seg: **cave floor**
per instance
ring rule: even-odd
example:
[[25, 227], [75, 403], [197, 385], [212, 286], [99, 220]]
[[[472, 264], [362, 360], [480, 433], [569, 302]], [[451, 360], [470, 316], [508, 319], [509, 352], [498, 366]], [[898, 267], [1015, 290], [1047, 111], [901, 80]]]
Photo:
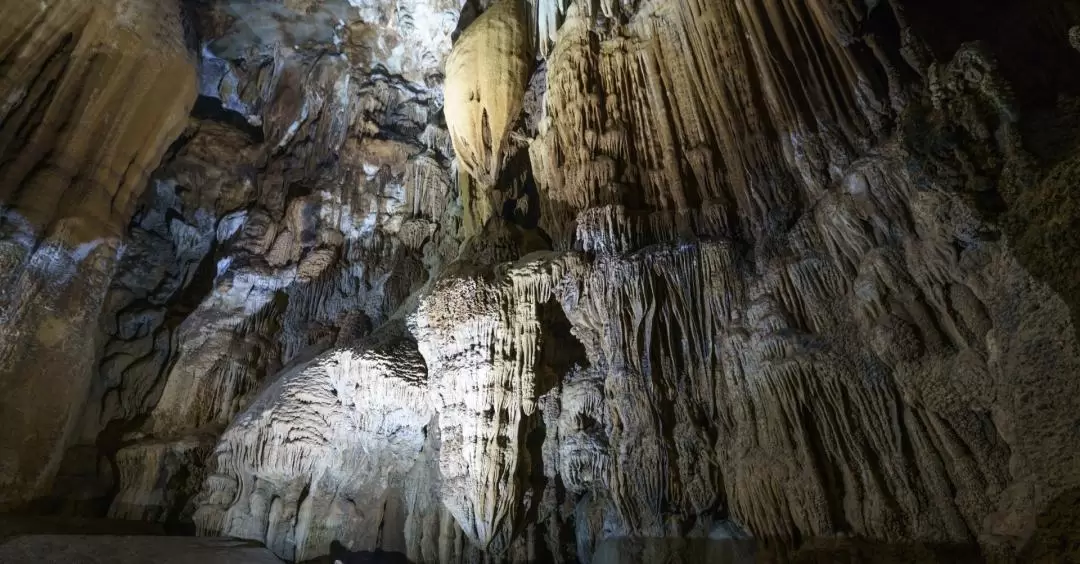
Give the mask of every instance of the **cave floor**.
[[152, 562], [156, 564], [279, 564], [283, 562], [258, 543], [225, 538], [140, 535], [21, 535], [0, 542], [0, 563], [7, 564], [27, 563], [86, 564], [143, 564]]

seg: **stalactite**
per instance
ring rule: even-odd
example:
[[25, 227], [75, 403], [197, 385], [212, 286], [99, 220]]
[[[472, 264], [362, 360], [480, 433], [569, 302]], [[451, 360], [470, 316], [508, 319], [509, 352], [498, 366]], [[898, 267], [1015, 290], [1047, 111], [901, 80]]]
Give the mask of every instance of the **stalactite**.
[[520, 112], [532, 65], [532, 53], [523, 5], [519, 0], [500, 0], [469, 26], [458, 40], [447, 60], [444, 111], [459, 166], [485, 187], [493, 186], [504, 164], [509, 133]]

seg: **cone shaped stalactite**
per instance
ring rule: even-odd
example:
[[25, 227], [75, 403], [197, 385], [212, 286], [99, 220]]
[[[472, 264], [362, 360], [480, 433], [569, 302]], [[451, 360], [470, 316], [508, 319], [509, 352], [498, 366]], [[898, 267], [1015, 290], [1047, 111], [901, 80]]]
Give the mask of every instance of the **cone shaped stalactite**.
[[520, 114], [533, 60], [524, 6], [521, 0], [499, 0], [465, 29], [454, 46], [446, 62], [444, 93], [445, 98], [444, 113], [459, 165], [485, 187], [493, 186], [504, 164], [509, 133]]

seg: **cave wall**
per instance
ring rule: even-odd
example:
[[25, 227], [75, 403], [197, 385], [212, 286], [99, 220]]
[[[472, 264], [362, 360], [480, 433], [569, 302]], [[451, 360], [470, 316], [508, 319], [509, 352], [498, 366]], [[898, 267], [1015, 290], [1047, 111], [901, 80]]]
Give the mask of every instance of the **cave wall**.
[[[118, 474], [116, 494], [107, 513], [114, 518], [194, 521], [195, 497], [204, 479], [215, 479], [205, 468], [217, 443], [228, 444], [231, 436], [250, 437], [225, 429], [270, 389], [280, 391], [283, 374], [332, 347], [347, 346], [387, 322], [397, 309], [455, 250], [456, 228], [447, 167], [449, 140], [432, 116], [433, 94], [398, 75], [362, 74], [349, 59], [368, 44], [332, 40], [341, 52], [324, 54], [325, 47], [284, 51], [243, 44], [245, 28], [221, 26], [229, 31], [206, 48], [203, 62], [214, 57], [200, 87], [209, 110], [192, 124], [176, 159], [159, 170], [158, 187], [183, 195], [178, 211], [185, 221], [170, 226], [176, 250], [195, 248], [202, 271], [179, 279], [181, 290], [163, 297], [166, 320], [155, 325], [170, 334], [165, 363], [156, 366], [149, 381], [137, 372], [134, 378], [158, 386], [157, 396], [149, 407], [128, 413], [101, 413], [97, 424], [119, 428], [113, 461]], [[248, 528], [230, 533], [261, 539], [292, 557], [292, 532], [274, 542]], [[100, 365], [103, 381], [127, 378], [128, 367], [106, 361]], [[228, 5], [223, 13], [211, 12], [199, 24], [209, 29], [237, 16]], [[125, 288], [116, 288], [124, 316], [131, 291], [146, 286], [136, 279]], [[267, 35], [299, 32], [288, 23], [260, 31]], [[118, 338], [110, 342], [121, 350], [148, 345]], [[220, 193], [193, 196], [220, 182]], [[304, 403], [290, 412], [321, 409]], [[323, 548], [333, 539], [312, 535]], [[238, 54], [230, 50], [238, 46], [255, 50]], [[222, 129], [222, 120], [240, 125]], [[219, 163], [224, 148], [229, 161]], [[333, 23], [345, 35], [345, 24]], [[165, 279], [179, 281], [173, 272]]]
[[67, 443], [77, 431], [79, 415], [92, 379], [98, 336], [94, 325], [125, 242], [126, 223], [155, 166], [182, 129], [195, 95], [195, 64], [186, 47], [178, 6], [167, 2], [116, 1], [91, 3], [58, 0], [26, 5], [20, 1], [0, 4], [0, 93], [0, 203], [0, 286], [0, 380], [5, 391], [0, 407], [5, 419], [0, 432], [0, 507], [17, 505], [47, 492]]
[[926, 2], [760, 1], [416, 3], [210, 0], [69, 6], [57, 0], [0, 22], [0, 87], [2, 252], [13, 273], [1, 299], [0, 377], [16, 391], [3, 399], [3, 508], [163, 522], [261, 542], [282, 558], [299, 561], [326, 555], [335, 540], [349, 550], [395, 550], [415, 561], [621, 561], [644, 554], [746, 558], [734, 542], [748, 536], [788, 543], [846, 535], [901, 546], [968, 545], [989, 555], [1024, 558], [1071, 525], [1058, 512], [1079, 490], [1075, 254], [1076, 88], [1062, 71], [1074, 63], [1069, 30], [1080, 13], [1067, 1], [971, 8], [963, 24], [945, 30]]
[[[21, 467], [34, 474], [35, 490], [12, 480], [10, 507], [189, 523], [205, 460], [223, 429], [255, 395], [263, 379], [330, 346], [364, 335], [383, 323], [434, 268], [456, 253], [456, 221], [447, 166], [451, 142], [430, 110], [442, 95], [426, 86], [448, 47], [457, 14], [436, 3], [422, 5], [411, 34], [393, 7], [332, 2], [308, 7], [170, 1], [89, 8], [46, 4], [30, 12], [11, 5], [4, 65], [27, 74], [4, 73], [10, 119], [5, 119], [5, 240], [13, 283], [5, 295], [5, 327], [26, 328], [5, 333], [5, 378], [28, 387], [7, 397], [4, 412], [12, 417], [5, 481]], [[46, 351], [30, 346], [39, 301], [55, 331]], [[75, 74], [46, 121], [42, 117], [66, 68]], [[128, 27], [162, 45], [120, 44]], [[75, 66], [64, 59], [75, 46], [70, 31], [86, 34]], [[34, 415], [32, 397], [54, 387], [58, 392]], [[57, 170], [65, 183], [36, 192], [30, 183], [53, 179]], [[39, 436], [49, 459], [19, 462], [37, 447]], [[94, 136], [106, 133], [118, 138], [95, 153]], [[51, 39], [59, 54], [51, 59], [39, 43]], [[20, 266], [22, 247], [39, 253]], [[391, 44], [376, 60], [370, 46]], [[127, 177], [97, 179], [115, 173], [110, 158]], [[114, 48], [128, 58], [109, 64]], [[39, 57], [41, 70], [23, 63]], [[86, 233], [64, 235], [81, 224]], [[124, 78], [110, 76], [116, 64]]]

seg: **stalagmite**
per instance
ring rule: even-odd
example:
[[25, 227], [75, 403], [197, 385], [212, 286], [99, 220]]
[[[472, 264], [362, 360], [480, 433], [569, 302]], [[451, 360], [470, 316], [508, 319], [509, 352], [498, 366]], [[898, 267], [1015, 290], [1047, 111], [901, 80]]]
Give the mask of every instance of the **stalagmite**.
[[[431, 294], [422, 300], [410, 323], [431, 375], [433, 405], [439, 416], [441, 442], [439, 466], [443, 481], [442, 500], [470, 539], [480, 547], [497, 553], [506, 551], [526, 508], [521, 504], [528, 488], [522, 482], [529, 474], [528, 461], [530, 456], [520, 438], [538, 423], [537, 400], [547, 386], [539, 367], [543, 326], [540, 306], [550, 298], [553, 287], [575, 265], [572, 257], [567, 264], [560, 260], [511, 271], [491, 283], [484, 279], [484, 263], [458, 263], [450, 275], [436, 282]], [[471, 244], [484, 246], [509, 235], [490, 223], [487, 231], [475, 237]]]
[[[265, 541], [274, 552], [297, 561], [327, 553], [332, 540], [346, 541], [349, 546], [371, 546], [380, 526], [403, 528], [403, 479], [420, 455], [424, 441], [423, 426], [430, 416], [425, 396], [427, 387], [423, 361], [416, 349], [416, 343], [403, 333], [404, 324], [398, 321], [349, 350], [324, 355], [286, 371], [227, 429], [212, 456], [211, 469], [195, 521], [206, 532]], [[404, 537], [397, 543], [384, 536], [385, 548], [404, 551]]]

